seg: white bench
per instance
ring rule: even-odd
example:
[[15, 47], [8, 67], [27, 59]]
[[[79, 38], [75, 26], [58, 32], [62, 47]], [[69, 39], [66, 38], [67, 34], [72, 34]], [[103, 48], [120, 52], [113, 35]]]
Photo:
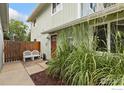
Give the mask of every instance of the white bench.
[[41, 55], [40, 57], [40, 52], [38, 50], [34, 50], [30, 53], [32, 54], [33, 61], [35, 57], [39, 57], [40, 59]]
[[31, 58], [33, 61], [35, 57], [39, 57], [40, 59], [40, 52], [36, 50], [33, 50], [32, 52], [28, 50], [26, 51], [24, 51], [23, 54], [23, 60], [25, 63], [26, 59], [27, 58]]
[[25, 63], [26, 58], [31, 58], [32, 60], [32, 55], [31, 51], [27, 50], [28, 51], [24, 51], [23, 54], [23, 60]]

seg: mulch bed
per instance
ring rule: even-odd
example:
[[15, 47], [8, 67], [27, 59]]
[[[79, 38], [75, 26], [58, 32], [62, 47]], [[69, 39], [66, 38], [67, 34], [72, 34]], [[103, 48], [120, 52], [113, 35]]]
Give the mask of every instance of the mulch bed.
[[46, 72], [47, 71], [43, 71], [38, 73], [33, 74], [30, 76], [32, 79], [35, 85], [65, 85], [62, 81], [56, 78], [53, 78], [47, 75]]

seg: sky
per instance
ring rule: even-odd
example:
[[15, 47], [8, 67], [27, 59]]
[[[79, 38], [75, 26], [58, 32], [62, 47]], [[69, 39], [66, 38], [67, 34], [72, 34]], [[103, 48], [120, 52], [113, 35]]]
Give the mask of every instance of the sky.
[[10, 3], [9, 6], [9, 19], [14, 19], [22, 21], [27, 24], [28, 24], [26, 21], [29, 16], [31, 15], [32, 11], [36, 8], [37, 4], [35, 3]]

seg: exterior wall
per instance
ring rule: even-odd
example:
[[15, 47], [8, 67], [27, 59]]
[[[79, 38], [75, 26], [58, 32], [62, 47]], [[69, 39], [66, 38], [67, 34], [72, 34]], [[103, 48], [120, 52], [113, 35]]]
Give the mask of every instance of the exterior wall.
[[96, 8], [96, 12], [104, 10], [104, 8], [103, 3], [97, 3]]
[[[87, 16], [95, 12], [90, 8], [90, 3], [81, 3], [81, 15], [82, 17]], [[105, 9], [103, 5], [103, 3], [96, 3], [95, 13], [96, 12], [101, 11]]]
[[89, 14], [93, 13], [93, 11], [90, 7], [90, 3], [82, 3], [81, 6], [81, 16], [83, 17], [89, 15]]
[[1, 69], [3, 62], [3, 33], [1, 23], [1, 18], [0, 21], [0, 69]]
[[[50, 29], [61, 25], [76, 19], [82, 17], [87, 16], [93, 13], [94, 13], [94, 12], [90, 7], [90, 3], [80, 3], [82, 4], [76, 3], [78, 4], [70, 3], [63, 3], [62, 6], [63, 4], [63, 9], [57, 13], [53, 15], [51, 13], [51, 4], [49, 4], [44, 8], [44, 12], [43, 10], [36, 19], [36, 23], [34, 27], [32, 23], [31, 34], [31, 41], [35, 41], [33, 40], [36, 39], [41, 42], [41, 50], [42, 48], [41, 52], [46, 54], [48, 59], [51, 58], [51, 44], [50, 35], [48, 34], [42, 34], [40, 33]], [[103, 4], [104, 3], [97, 3], [96, 6], [95, 12], [101, 11], [104, 9]]]
[[44, 53], [46, 53], [48, 59], [51, 58], [51, 43], [50, 36], [47, 34], [42, 34], [40, 33], [50, 29], [61, 25], [76, 19], [78, 16], [78, 4], [70, 3], [63, 3], [62, 6], [63, 4], [63, 9], [57, 13], [53, 15], [51, 15], [51, 4], [49, 4], [49, 5], [45, 7], [44, 12], [43, 10], [36, 19], [36, 21], [35, 28], [32, 23], [31, 37], [31, 41], [34, 41], [32, 40], [37, 39], [37, 41], [41, 41], [41, 50], [42, 48], [41, 52]]

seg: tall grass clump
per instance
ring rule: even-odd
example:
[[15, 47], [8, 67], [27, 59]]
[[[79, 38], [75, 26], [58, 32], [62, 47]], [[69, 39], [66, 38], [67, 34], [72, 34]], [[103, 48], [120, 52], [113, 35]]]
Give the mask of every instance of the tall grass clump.
[[68, 43], [66, 39], [66, 35], [65, 37], [66, 34], [61, 34], [62, 39], [63, 37], [62, 41], [61, 38], [58, 45], [59, 45], [57, 48], [56, 52], [56, 56], [52, 59], [50, 60], [48, 65], [49, 65], [48, 71], [47, 71], [49, 75], [53, 76], [54, 77], [60, 78], [61, 80], [60, 74], [62, 71], [61, 72], [62, 65], [65, 60], [69, 54], [70, 52], [71, 54], [71, 49], [69, 48]]
[[[74, 40], [72, 46], [70, 47], [67, 37], [67, 33], [64, 32], [59, 35], [58, 42], [58, 47], [56, 51], [56, 57], [49, 61], [48, 74], [54, 77], [56, 77], [64, 81], [66, 83], [64, 84], [73, 85], [124, 85], [124, 54], [122, 53], [113, 54], [106, 52], [102, 52], [102, 53], [94, 51], [95, 50], [90, 49], [87, 43], [89, 43], [90, 41], [90, 40], [87, 34], [85, 32], [85, 36], [87, 39], [82, 40], [78, 40], [78, 38], [81, 38], [77, 36], [84, 36], [79, 34], [82, 34], [78, 32], [77, 33], [74, 27], [72, 34]], [[119, 42], [116, 39], [117, 43]], [[122, 50], [122, 45], [121, 48]], [[78, 27], [77, 29], [79, 29]], [[85, 41], [87, 40], [87, 42]], [[95, 43], [97, 43], [96, 41]], [[72, 32], [72, 29], [71, 30]]]

